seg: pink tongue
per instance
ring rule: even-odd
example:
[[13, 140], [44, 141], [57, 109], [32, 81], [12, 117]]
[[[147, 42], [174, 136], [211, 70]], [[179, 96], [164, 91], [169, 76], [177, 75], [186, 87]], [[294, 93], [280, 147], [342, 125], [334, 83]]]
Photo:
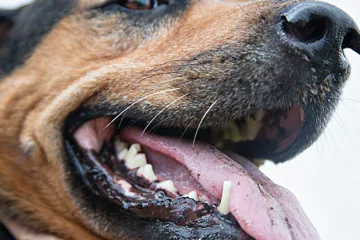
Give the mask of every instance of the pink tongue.
[[292, 193], [282, 187], [275, 184], [269, 179], [255, 166], [250, 162], [244, 158], [232, 153], [232, 159], [208, 144], [198, 143], [193, 147], [192, 143], [184, 140], [180, 141], [175, 139], [147, 134], [141, 135], [142, 131], [136, 128], [128, 127], [123, 130], [121, 134], [121, 138], [127, 141], [137, 142], [145, 146], [172, 158], [186, 166], [193, 177], [211, 194], [216, 198], [221, 199], [223, 181], [232, 181], [232, 187], [230, 197], [229, 207], [232, 214], [237, 220], [240, 225], [249, 235], [258, 240], [315, 240], [320, 238], [317, 232], [303, 211], [298, 201]]

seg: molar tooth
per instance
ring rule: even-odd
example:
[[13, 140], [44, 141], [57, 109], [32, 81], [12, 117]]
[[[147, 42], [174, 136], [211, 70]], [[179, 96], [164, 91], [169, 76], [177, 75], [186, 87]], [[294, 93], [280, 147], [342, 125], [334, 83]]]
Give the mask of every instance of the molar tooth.
[[254, 158], [253, 163], [259, 168], [263, 165], [265, 164], [265, 160], [263, 159], [255, 159]]
[[141, 149], [140, 144], [132, 144], [128, 150], [128, 152], [127, 152], [125, 157], [123, 159], [126, 161], [131, 161], [136, 156], [139, 151], [140, 153]]
[[229, 129], [230, 139], [232, 142], [238, 142], [242, 140], [244, 138], [241, 135], [238, 125], [234, 122], [233, 122], [229, 125]]
[[224, 181], [223, 185], [222, 196], [221, 202], [218, 208], [219, 212], [225, 215], [226, 215], [230, 212], [229, 207], [230, 191], [231, 193], [232, 182], [230, 181]]
[[248, 140], [255, 140], [262, 126], [262, 124], [261, 122], [257, 122], [250, 118], [249, 118], [246, 123], [246, 127], [247, 137]]
[[[127, 158], [127, 157], [129, 153], [126, 156], [125, 160], [125, 164], [128, 169], [135, 169], [146, 165], [147, 163], [146, 155], [141, 153], [140, 154], [136, 154], [134, 157], [130, 158], [131, 157]], [[130, 153], [130, 150], [129, 151]]]
[[117, 153], [117, 158], [120, 160], [124, 160], [129, 150], [126, 148]]
[[300, 112], [301, 122], [304, 122], [305, 114], [304, 110], [301, 106], [300, 108]]
[[174, 185], [173, 181], [169, 180], [165, 180], [167, 181], [160, 182], [156, 187], [158, 189], [162, 189], [170, 192], [177, 193], [177, 190], [175, 186]]
[[151, 164], [146, 164], [138, 169], [137, 174], [140, 177], [142, 177], [151, 182], [157, 181], [158, 179], [154, 172], [153, 168]]
[[200, 201], [200, 200], [196, 192], [197, 191], [192, 191], [187, 194], [183, 196], [186, 197], [187, 197], [192, 199], [196, 201]]

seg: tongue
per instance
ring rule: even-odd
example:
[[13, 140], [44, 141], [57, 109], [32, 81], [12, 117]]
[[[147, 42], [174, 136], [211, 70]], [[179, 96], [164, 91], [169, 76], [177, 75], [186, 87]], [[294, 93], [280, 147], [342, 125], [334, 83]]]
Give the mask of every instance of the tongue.
[[202, 143], [198, 143], [193, 147], [192, 143], [188, 141], [147, 134], [142, 135], [142, 131], [136, 128], [128, 127], [123, 130], [121, 134], [121, 138], [127, 141], [137, 142], [153, 150], [172, 158], [185, 166], [194, 178], [211, 194], [216, 198], [221, 199], [222, 189], [224, 181], [232, 181], [232, 186], [230, 194], [229, 209], [240, 225], [249, 235], [258, 240], [311, 240], [320, 239], [319, 235], [305, 214], [298, 201], [292, 193], [282, 187], [277, 185], [264, 175], [259, 169], [246, 159], [233, 153], [228, 154], [231, 158], [208, 144]]

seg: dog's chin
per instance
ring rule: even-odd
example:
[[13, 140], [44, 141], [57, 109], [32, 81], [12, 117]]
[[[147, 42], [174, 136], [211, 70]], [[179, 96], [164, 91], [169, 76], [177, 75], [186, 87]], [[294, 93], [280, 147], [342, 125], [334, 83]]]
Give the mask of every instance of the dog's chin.
[[[256, 112], [248, 117], [202, 129], [192, 128], [163, 127], [162, 123], [140, 118], [130, 112], [125, 116], [87, 116], [67, 121], [75, 124], [67, 124], [65, 135], [65, 144], [70, 164], [77, 173], [78, 178], [87, 186], [87, 191], [83, 196], [88, 205], [100, 212], [92, 215], [101, 215], [105, 225], [118, 224], [115, 229], [133, 228], [126, 233], [153, 239], [164, 237], [183, 239], [250, 239], [265, 236], [282, 237], [305, 231], [309, 240], [317, 234], [301, 209], [295, 197], [286, 190], [276, 185], [263, 175], [256, 166], [261, 164], [262, 160], [294, 155], [292, 149], [305, 129], [306, 114], [301, 106], [295, 106], [287, 110], [273, 110]], [[77, 181], [75, 185], [84, 185]], [[141, 226], [143, 231], [136, 229]]]

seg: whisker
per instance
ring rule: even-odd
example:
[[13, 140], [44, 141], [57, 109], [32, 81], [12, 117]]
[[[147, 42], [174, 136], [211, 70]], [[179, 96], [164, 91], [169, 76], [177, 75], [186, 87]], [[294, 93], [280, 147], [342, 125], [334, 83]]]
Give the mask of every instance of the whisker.
[[219, 100], [215, 100], [213, 103], [208, 109], [203, 116], [198, 126], [194, 136], [193, 143], [193, 148], [195, 145], [196, 138], [203, 122], [205, 118], [210, 111], [217, 102]]
[[190, 122], [183, 132], [179, 139], [180, 140], [183, 138], [186, 132], [190, 127], [191, 126], [191, 122]]
[[349, 101], [353, 102], [360, 103], [360, 101], [358, 100], [347, 98], [342, 97], [343, 100]]
[[154, 93], [146, 96], [140, 99], [133, 103], [124, 110], [113, 119], [103, 130], [105, 130], [107, 128], [113, 123], [123, 114], [132, 107], [138, 103], [152, 96], [158, 95], [161, 94], [168, 92], [179, 90], [179, 88], [174, 88], [176, 89], [170, 89]]
[[178, 101], [185, 97], [189, 95], [189, 94], [190, 93], [186, 94], [178, 98], [166, 106], [161, 110], [159, 112], [147, 125], [143, 131], [141, 135], [141, 136], [145, 133], [147, 129], [156, 118], [163, 112], [168, 108], [174, 104]]
[[118, 125], [118, 129], [120, 129], [121, 125], [122, 124], [124, 119], [126, 115], [126, 113], [124, 114], [123, 115]]
[[162, 120], [153, 126], [149, 131], [150, 132], [152, 132], [156, 130], [157, 128], [158, 126], [159, 128], [159, 125], [168, 120], [172, 117], [171, 116], [169, 117], [168, 117]]

